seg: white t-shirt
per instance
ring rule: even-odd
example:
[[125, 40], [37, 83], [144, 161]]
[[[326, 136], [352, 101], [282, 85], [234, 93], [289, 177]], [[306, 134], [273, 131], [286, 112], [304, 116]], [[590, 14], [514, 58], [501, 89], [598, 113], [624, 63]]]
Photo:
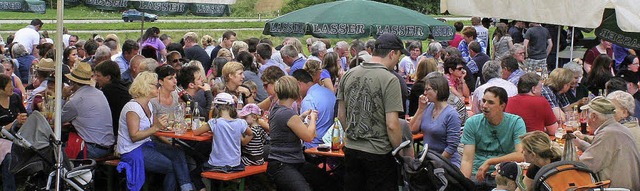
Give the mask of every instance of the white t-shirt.
[[[140, 123], [139, 130], [142, 131], [150, 128], [153, 120], [153, 112], [151, 112], [151, 116], [149, 119], [146, 115], [143, 109], [139, 103], [133, 100], [125, 104], [120, 114], [119, 120], [119, 124], [117, 144], [117, 153], [124, 154], [130, 152], [136, 148], [140, 146], [146, 142], [151, 141], [150, 136], [144, 139], [133, 143], [129, 134], [126, 120], [126, 116], [129, 111], [134, 112], [138, 115], [140, 119]], [[153, 105], [149, 101], [148, 106], [151, 111], [153, 111]]]
[[26, 27], [19, 30], [15, 33], [14, 41], [12, 42], [16, 42], [23, 45], [29, 53], [32, 53], [33, 46], [39, 44], [40, 42], [40, 35], [35, 29], [33, 26], [30, 25]]
[[[483, 26], [481, 25], [474, 26], [475, 30], [476, 28], [477, 36], [477, 40], [480, 41], [484, 42], [484, 44], [485, 46], [489, 44], [488, 40], [489, 38], [489, 30]], [[484, 47], [485, 49], [487, 48], [485, 47]]]
[[404, 73], [400, 73], [400, 75], [410, 75], [416, 72], [417, 60], [412, 60], [410, 56], [406, 56], [400, 61], [398, 66], [403, 69], [404, 69]]

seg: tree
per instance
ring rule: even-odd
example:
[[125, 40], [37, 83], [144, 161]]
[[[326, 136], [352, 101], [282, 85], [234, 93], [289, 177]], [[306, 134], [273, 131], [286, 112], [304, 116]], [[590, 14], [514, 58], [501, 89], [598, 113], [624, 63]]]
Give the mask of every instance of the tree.
[[[439, 10], [440, 4], [439, 6], [440, 0], [414, 0], [410, 1], [404, 0], [374, 0], [376, 1], [395, 5], [403, 7], [427, 14], [437, 14]], [[287, 13], [313, 5], [318, 4], [336, 1], [334, 0], [290, 0], [283, 8], [283, 13]]]

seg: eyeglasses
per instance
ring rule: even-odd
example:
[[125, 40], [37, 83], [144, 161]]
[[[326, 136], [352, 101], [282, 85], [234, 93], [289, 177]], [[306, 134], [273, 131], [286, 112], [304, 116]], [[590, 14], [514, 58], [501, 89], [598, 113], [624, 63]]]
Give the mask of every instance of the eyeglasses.
[[157, 84], [151, 84], [149, 85], [153, 85], [157, 88], [160, 88], [161, 86], [161, 84], [159, 83], [155, 83]]
[[426, 92], [434, 89], [430, 87], [425, 87], [424, 92]]

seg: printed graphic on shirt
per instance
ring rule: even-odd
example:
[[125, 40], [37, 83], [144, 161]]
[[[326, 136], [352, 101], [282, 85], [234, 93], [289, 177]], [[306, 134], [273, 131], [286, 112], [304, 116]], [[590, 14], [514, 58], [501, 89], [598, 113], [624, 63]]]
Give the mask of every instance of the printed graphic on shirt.
[[366, 77], [356, 77], [352, 84], [348, 87], [345, 96], [349, 104], [346, 104], [348, 127], [346, 130], [347, 138], [354, 140], [365, 139], [373, 137], [378, 137], [386, 134], [387, 133], [382, 129], [371, 128], [376, 124], [385, 124], [385, 119], [383, 118], [375, 117], [374, 112], [384, 111], [383, 98], [383, 93], [378, 87], [376, 90], [372, 90], [371, 84], [373, 83], [373, 79]]

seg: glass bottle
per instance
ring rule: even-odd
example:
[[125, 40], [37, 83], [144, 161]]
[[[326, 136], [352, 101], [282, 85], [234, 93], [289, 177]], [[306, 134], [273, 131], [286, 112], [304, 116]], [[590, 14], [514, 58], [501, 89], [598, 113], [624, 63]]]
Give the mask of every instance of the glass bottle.
[[196, 130], [200, 125], [200, 121], [199, 116], [200, 118], [200, 113], [198, 105], [198, 102], [194, 102], [194, 105], [192, 117], [192, 124], [191, 126], [192, 130]]
[[331, 151], [333, 152], [337, 152], [341, 149], [342, 143], [342, 135], [341, 130], [342, 128], [338, 118], [335, 118], [334, 121], [333, 129], [332, 130], [332, 134]]
[[189, 127], [191, 126], [193, 117], [192, 118], [191, 103], [192, 102], [188, 101], [186, 102], [186, 106], [184, 114], [184, 120], [187, 125], [187, 127]]

